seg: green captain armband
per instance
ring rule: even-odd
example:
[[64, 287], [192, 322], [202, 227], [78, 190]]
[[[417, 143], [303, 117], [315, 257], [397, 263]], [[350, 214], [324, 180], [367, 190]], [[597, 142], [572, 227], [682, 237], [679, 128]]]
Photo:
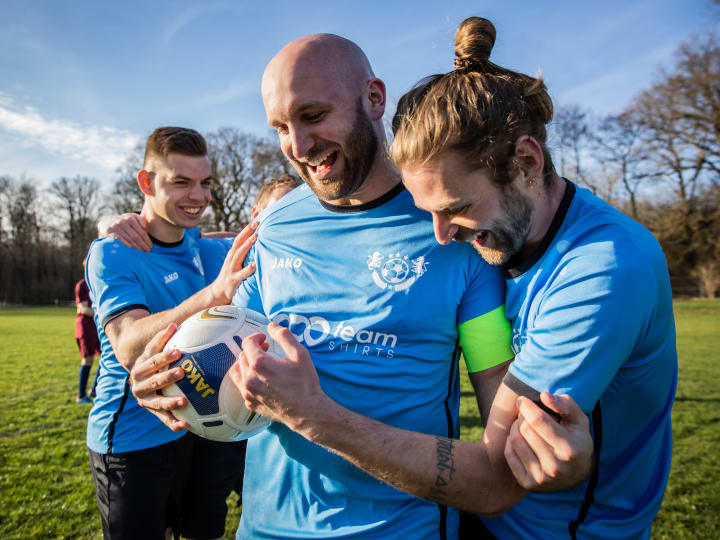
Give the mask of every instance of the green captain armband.
[[507, 361], [513, 358], [514, 354], [511, 348], [511, 339], [512, 333], [510, 324], [505, 315], [505, 306], [501, 305], [494, 310], [460, 324], [458, 328], [460, 341], [467, 368], [470, 373], [479, 372]]

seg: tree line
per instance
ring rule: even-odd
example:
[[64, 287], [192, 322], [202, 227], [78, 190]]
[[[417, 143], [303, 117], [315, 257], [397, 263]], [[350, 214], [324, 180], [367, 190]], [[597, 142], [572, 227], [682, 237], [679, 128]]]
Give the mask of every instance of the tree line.
[[[144, 145], [140, 144], [132, 151], [117, 170], [111, 186], [104, 186], [96, 179], [83, 176], [62, 177], [43, 187], [31, 179], [0, 176], [0, 254], [3, 262], [0, 266], [0, 304], [47, 304], [72, 300], [75, 283], [83, 276], [83, 260], [90, 244], [97, 236], [96, 223], [104, 215], [140, 211], [144, 199], [137, 185], [136, 175], [143, 165]], [[280, 174], [293, 174], [292, 167], [282, 154], [275, 141], [225, 126], [205, 135], [213, 173], [210, 209], [201, 223], [202, 230], [240, 230], [249, 220], [256, 193], [264, 182]]]
[[[634, 98], [621, 113], [600, 117], [576, 104], [559, 105], [550, 129], [550, 146], [559, 174], [589, 189], [650, 229], [657, 237], [666, 253], [675, 295], [715, 297], [720, 291], [720, 43], [715, 32], [693, 37], [677, 49], [672, 66], [660, 70], [653, 84]], [[44, 188], [30, 179], [0, 176], [0, 303], [41, 304], [71, 300], [74, 283], [82, 276], [82, 261], [90, 243], [96, 236], [96, 219], [105, 214], [139, 211], [143, 201], [134, 176], [142, 166], [143, 146], [138, 146], [118, 169], [112, 186], [103, 189], [97, 179], [84, 177], [60, 178]], [[226, 126], [206, 135], [215, 179], [210, 209], [203, 223], [204, 230], [237, 230], [247, 223], [257, 189], [263, 182], [278, 174], [293, 172], [274, 141]]]

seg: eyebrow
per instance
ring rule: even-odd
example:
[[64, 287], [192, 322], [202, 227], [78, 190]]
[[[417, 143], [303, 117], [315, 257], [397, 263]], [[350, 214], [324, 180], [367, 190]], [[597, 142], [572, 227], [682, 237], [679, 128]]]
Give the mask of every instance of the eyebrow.
[[[194, 181], [194, 179], [183, 175], [175, 175], [172, 179], [172, 180], [176, 180], [180, 179], [181, 180]], [[209, 180], [211, 181], [213, 180], [213, 176], [212, 175], [207, 177], [200, 180], [201, 182]]]
[[434, 208], [427, 210], [432, 212], [441, 213], [449, 212], [451, 213], [467, 205], [467, 203], [460, 199], [456, 199], [444, 203]]

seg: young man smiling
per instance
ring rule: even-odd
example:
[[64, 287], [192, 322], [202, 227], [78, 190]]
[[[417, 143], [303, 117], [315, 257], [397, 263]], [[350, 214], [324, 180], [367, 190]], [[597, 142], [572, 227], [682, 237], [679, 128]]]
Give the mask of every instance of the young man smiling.
[[[135, 360], [151, 337], [161, 330], [179, 324], [194, 313], [211, 306], [229, 303], [238, 283], [253, 271], [253, 267], [243, 268], [242, 264], [253, 240], [252, 229], [248, 228], [239, 235], [229, 252], [219, 244], [212, 253], [229, 253], [216, 278], [204, 272], [198, 242], [218, 242], [211, 240], [198, 240], [185, 229], [196, 227], [210, 199], [211, 171], [204, 139], [196, 131], [184, 128], [167, 127], [156, 129], [148, 139], [143, 168], [137, 175], [138, 185], [145, 196], [142, 212], [153, 246], [147, 253], [131, 249], [112, 239], [99, 239], [91, 245], [86, 266], [86, 277], [95, 309], [95, 318], [101, 341], [101, 373], [97, 387], [97, 397], [89, 416], [87, 433], [90, 461], [105, 538], [163, 538], [169, 526], [187, 537], [221, 537], [224, 531], [226, 507], [225, 498], [234, 484], [233, 469], [241, 470], [242, 461], [232, 464], [232, 445], [209, 445], [202, 441], [194, 448], [193, 437], [171, 432], [154, 416], [139, 406], [130, 391], [132, 381], [129, 375]], [[206, 464], [224, 457], [231, 460], [230, 475]], [[206, 477], [191, 476], [203, 467]]]

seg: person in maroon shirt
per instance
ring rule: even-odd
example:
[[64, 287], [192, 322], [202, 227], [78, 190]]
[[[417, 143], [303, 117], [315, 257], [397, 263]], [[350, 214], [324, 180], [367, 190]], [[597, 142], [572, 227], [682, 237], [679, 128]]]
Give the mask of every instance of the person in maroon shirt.
[[[75, 285], [75, 297], [77, 312], [75, 324], [75, 336], [81, 356], [81, 364], [79, 374], [79, 383], [78, 394], [74, 402], [78, 404], [92, 403], [86, 394], [88, 379], [95, 355], [100, 355], [100, 344], [96, 327], [93, 318], [92, 303], [89, 294], [89, 289], [84, 277]], [[95, 387], [97, 380], [97, 375], [92, 390], [90, 395], [94, 395]], [[99, 366], [97, 372], [99, 373]]]

